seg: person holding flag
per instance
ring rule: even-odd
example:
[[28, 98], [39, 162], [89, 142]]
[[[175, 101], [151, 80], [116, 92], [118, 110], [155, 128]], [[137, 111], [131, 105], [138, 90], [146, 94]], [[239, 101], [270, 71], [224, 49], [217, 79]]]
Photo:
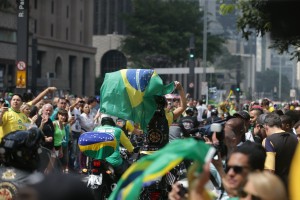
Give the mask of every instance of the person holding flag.
[[[187, 106], [187, 102], [184, 90], [180, 82], [175, 81], [167, 85], [164, 85], [162, 80], [154, 70], [150, 69], [125, 69], [106, 74], [105, 79], [100, 90], [100, 112], [138, 123], [145, 134], [145, 142], [141, 154], [148, 154], [161, 148], [169, 142], [169, 128], [173, 122], [175, 120], [184, 112]], [[164, 95], [172, 93], [176, 88], [180, 96], [180, 106], [173, 111], [167, 110], [167, 101]]]
[[128, 120], [131, 120], [136, 123], [140, 124], [141, 129], [145, 132], [146, 129], [157, 108], [157, 103], [155, 97], [172, 93], [176, 88], [179, 93], [181, 101], [181, 105], [170, 114], [168, 121], [168, 125], [170, 126], [173, 120], [177, 119], [185, 110], [187, 105], [184, 89], [180, 83], [181, 82], [175, 81], [167, 85], [164, 85], [162, 80], [153, 69], [123, 69], [118, 71], [106, 74], [105, 78], [100, 90], [100, 112]]

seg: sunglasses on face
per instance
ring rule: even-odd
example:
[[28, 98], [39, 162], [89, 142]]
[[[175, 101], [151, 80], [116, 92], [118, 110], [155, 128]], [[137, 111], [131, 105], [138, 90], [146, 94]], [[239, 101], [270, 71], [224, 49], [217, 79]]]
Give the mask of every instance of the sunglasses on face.
[[241, 174], [245, 168], [248, 168], [244, 166], [231, 166], [227, 165], [225, 169], [225, 173], [227, 173], [231, 170], [229, 169], [233, 169], [233, 171], [237, 174]]
[[250, 195], [251, 199], [252, 200], [261, 200], [263, 199], [255, 195], [249, 193], [243, 190], [239, 192], [241, 193], [238, 195], [244, 198]]

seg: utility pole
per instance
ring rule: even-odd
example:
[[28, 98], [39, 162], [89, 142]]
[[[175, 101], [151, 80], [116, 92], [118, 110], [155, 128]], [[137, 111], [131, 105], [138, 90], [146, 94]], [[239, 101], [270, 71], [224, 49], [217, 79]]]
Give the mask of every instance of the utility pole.
[[194, 89], [194, 77], [195, 71], [194, 73], [195, 63], [195, 39], [193, 34], [190, 38], [189, 43], [189, 81], [188, 79], [189, 85], [189, 92], [191, 96], [191, 97], [195, 98]]
[[16, 68], [16, 88], [19, 88], [23, 90], [27, 88], [28, 86], [28, 75], [27, 77], [28, 71], [28, 36], [29, 16], [28, 17], [29, 9], [29, 0], [17, 0], [17, 47]]
[[282, 62], [283, 56], [284, 55], [280, 55], [280, 59], [279, 72], [279, 80], [278, 95], [278, 100], [281, 101], [281, 97], [282, 87], [282, 64], [283, 60]]
[[37, 53], [37, 40], [38, 39], [34, 38], [32, 40], [32, 71], [31, 69], [32, 74], [31, 81], [32, 79], [31, 84], [31, 90], [34, 95], [36, 93], [37, 85], [37, 56], [38, 58]]
[[236, 91], [236, 102], [239, 108], [240, 108], [240, 95], [241, 91], [240, 86], [240, 75], [241, 77], [240, 73], [240, 69], [238, 69], [237, 72], [237, 76]]
[[[201, 81], [201, 90], [204, 88], [204, 85], [207, 85], [206, 80], [206, 75], [207, 57], [207, 27], [208, 21], [207, 17], [208, 9], [208, 1], [206, 0], [204, 0], [204, 8], [203, 25], [203, 73]], [[201, 100], [202, 99], [203, 99], [202, 95], [205, 94], [206, 98], [206, 104], [208, 104], [208, 89], [205, 90], [207, 91], [201, 91]]]
[[202, 82], [205, 82], [206, 80], [206, 73], [207, 57], [207, 14], [208, 4], [207, 0], [204, 0], [204, 9], [203, 26], [203, 77]]

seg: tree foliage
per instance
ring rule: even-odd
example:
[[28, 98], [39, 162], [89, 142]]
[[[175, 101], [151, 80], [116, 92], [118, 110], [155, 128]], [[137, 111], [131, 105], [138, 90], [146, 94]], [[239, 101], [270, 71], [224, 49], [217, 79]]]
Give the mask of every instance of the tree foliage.
[[[124, 16], [130, 35], [123, 40], [122, 43], [121, 50], [129, 56], [130, 61], [131, 61], [138, 65], [146, 67], [165, 67], [173, 64], [177, 65], [185, 62], [188, 58], [189, 39], [193, 34], [195, 37], [195, 58], [200, 58], [202, 55], [202, 50], [203, 42], [202, 35], [203, 25], [202, 23], [203, 13], [199, 11], [199, 6], [197, 2], [178, 0], [168, 0], [164, 1], [160, 0], [133, 0], [134, 12], [131, 13]], [[220, 49], [219, 47], [224, 41], [219, 36], [208, 35], [208, 50], [207, 59], [212, 61], [216, 54], [220, 53]]]
[[[236, 11], [240, 13], [237, 20], [237, 28], [241, 31], [244, 38], [248, 39], [250, 35], [254, 33], [258, 36], [263, 36], [267, 33], [271, 33], [271, 36], [273, 40], [273, 44], [269, 47], [277, 49], [281, 53], [286, 52], [290, 53], [292, 57], [296, 57], [300, 58], [300, 51], [296, 49], [300, 47], [300, 32], [297, 26], [297, 21], [299, 18], [299, 11], [296, 10], [300, 7], [300, 2], [288, 0], [284, 1], [264, 0], [266, 1], [256, 0], [227, 0], [227, 2], [220, 5], [220, 13], [224, 15], [234, 11]], [[290, 52], [290, 47], [294, 47], [292, 52]]]

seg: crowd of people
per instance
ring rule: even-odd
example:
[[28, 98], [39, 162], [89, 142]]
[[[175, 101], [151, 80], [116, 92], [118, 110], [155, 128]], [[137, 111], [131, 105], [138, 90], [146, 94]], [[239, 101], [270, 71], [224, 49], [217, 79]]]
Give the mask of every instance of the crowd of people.
[[[186, 95], [180, 83], [175, 81], [176, 88], [180, 94], [178, 98], [172, 99], [166, 99], [165, 112], [169, 128], [169, 140], [195, 136], [216, 147], [219, 151], [210, 164], [206, 166], [202, 176], [191, 180], [188, 190], [189, 199], [205, 199], [205, 183], [212, 179], [206, 177], [213, 176], [213, 188], [210, 192], [218, 199], [254, 199], [273, 200], [288, 199], [288, 179], [290, 166], [300, 137], [300, 105], [294, 104], [274, 105], [269, 99], [265, 99], [244, 104], [239, 110], [238, 105], [229, 101], [223, 102], [217, 105], [207, 105], [205, 101], [197, 101]], [[56, 87], [49, 87], [35, 97], [24, 99], [24, 95], [14, 94], [10, 95], [8, 99], [0, 98], [0, 139], [12, 132], [18, 130], [25, 130], [35, 127], [40, 129], [44, 135], [43, 147], [48, 149], [51, 153], [51, 159], [44, 172], [46, 174], [51, 173], [55, 160], [59, 158], [64, 173], [74, 172], [79, 174], [86, 165], [86, 155], [79, 151], [78, 140], [83, 133], [99, 129], [103, 126], [108, 126], [116, 132], [113, 126], [119, 125], [121, 129], [118, 133], [118, 141], [128, 136], [128, 132], [139, 136], [144, 133], [135, 123], [120, 119], [113, 122], [107, 120], [101, 123], [101, 114], [99, 110], [99, 100], [95, 97], [56, 97], [50, 100], [44, 98], [47, 94], [55, 92]], [[180, 186], [177, 182], [169, 194], [169, 199], [173, 200], [187, 198], [179, 195]], [[221, 133], [210, 131], [201, 131], [203, 127], [207, 127], [215, 122], [223, 125]], [[112, 158], [112, 163], [118, 162], [115, 167], [120, 167], [120, 176], [128, 167], [121, 166], [119, 156]], [[133, 147], [126, 138], [125, 145], [132, 151]], [[271, 182], [274, 188], [270, 187]]]
[[[48, 166], [45, 170], [45, 173], [50, 173], [54, 160], [58, 157], [63, 168], [63, 173], [69, 173], [69, 170], [79, 172], [82, 168], [86, 167], [85, 161], [86, 157], [80, 152], [77, 143], [80, 134], [93, 130], [99, 123], [98, 119], [99, 115], [98, 111], [99, 105], [97, 98], [93, 96], [84, 98], [80, 97], [56, 97], [52, 100], [46, 99], [47, 95], [56, 92], [56, 87], [48, 87], [36, 97], [26, 94], [28, 95], [11, 94], [7, 99], [1, 98], [0, 101], [0, 122], [1, 126], [0, 133], [0, 139], [12, 132], [19, 130], [27, 130], [33, 127], [39, 128], [43, 133], [45, 138], [44, 139], [43, 147], [48, 149], [51, 153], [52, 158]], [[32, 98], [26, 98], [26, 102], [23, 96], [31, 96]]]
[[[191, 130], [194, 128], [200, 129], [213, 123], [218, 123], [223, 124], [223, 138], [220, 133], [203, 131], [200, 136], [206, 143], [219, 146], [221, 142], [225, 146], [224, 150], [220, 150], [219, 155], [212, 160], [208, 172], [212, 176], [210, 180], [214, 186], [211, 190], [216, 199], [279, 199], [288, 199], [289, 177], [289, 172], [292, 160], [300, 138], [299, 132], [300, 118], [299, 105], [295, 103], [278, 105], [274, 104], [271, 100], [267, 99], [252, 102], [242, 105], [239, 111], [234, 103], [227, 101], [223, 102], [218, 105], [206, 105], [200, 99], [199, 103], [191, 98], [188, 101], [188, 107], [186, 111], [186, 115], [173, 124], [174, 128], [180, 126], [186, 129]], [[205, 199], [203, 192], [204, 186], [203, 181], [205, 176], [201, 176], [197, 181], [201, 183], [202, 187], [190, 187], [189, 195], [191, 199]], [[178, 194], [180, 184], [175, 184], [172, 191], [169, 194], [169, 200], [186, 199]], [[171, 128], [170, 133], [174, 137], [176, 130]], [[193, 133], [193, 131], [189, 131], [188, 133]], [[180, 137], [177, 133], [177, 138]]]

